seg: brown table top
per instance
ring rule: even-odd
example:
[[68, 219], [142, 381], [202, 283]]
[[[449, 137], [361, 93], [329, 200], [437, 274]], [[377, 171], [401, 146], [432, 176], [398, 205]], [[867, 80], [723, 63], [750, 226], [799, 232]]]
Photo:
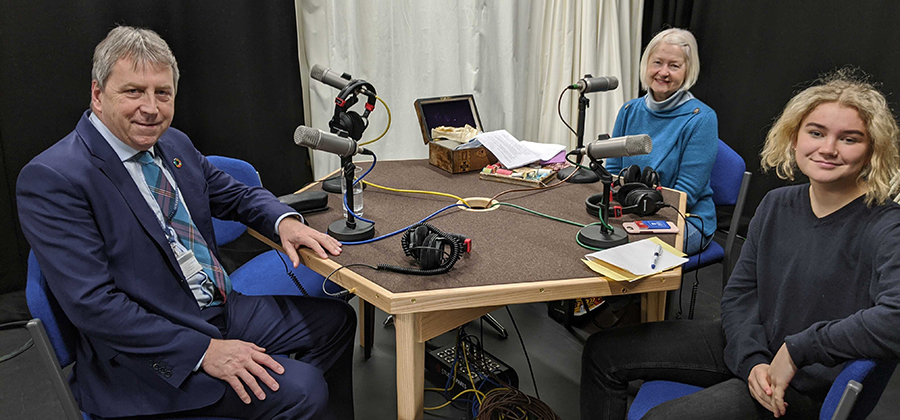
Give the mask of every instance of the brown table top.
[[[458, 261], [449, 273], [432, 276], [417, 276], [353, 267], [353, 271], [389, 293], [421, 292], [552, 280], [594, 278], [598, 276], [580, 260], [591, 251], [578, 245], [575, 240], [579, 227], [541, 217], [513, 207], [501, 206], [491, 211], [472, 211], [456, 208], [443, 212], [427, 222], [445, 232], [466, 235], [472, 239], [473, 251]], [[491, 197], [502, 191], [519, 187], [509, 184], [479, 179], [478, 172], [451, 174], [428, 164], [428, 160], [407, 160], [403, 161], [380, 161], [364, 180], [390, 188], [428, 190], [452, 194], [467, 199], [471, 197]], [[431, 195], [393, 192], [369, 186], [364, 191], [364, 217], [375, 222], [376, 237], [402, 229], [455, 202], [453, 198]], [[568, 184], [548, 190], [511, 193], [502, 196], [497, 200], [583, 224], [599, 221], [585, 211], [585, 198], [601, 191], [602, 184]], [[365, 245], [344, 245], [342, 254], [331, 259], [340, 264], [362, 263], [371, 265], [386, 264], [414, 267], [412, 259], [404, 255], [398, 235]], [[312, 227], [324, 231], [331, 222], [341, 219], [339, 194], [329, 194], [329, 210], [305, 216]], [[646, 219], [664, 219], [683, 225], [675, 211], [667, 208]], [[664, 190], [665, 201], [678, 205], [681, 193]], [[621, 229], [621, 222], [637, 219], [629, 215], [619, 219], [613, 219], [611, 224]], [[663, 240], [674, 245], [676, 234], [656, 234]], [[629, 235], [632, 242], [653, 235]], [[321, 184], [314, 184], [309, 190], [321, 190]], [[371, 162], [359, 162], [360, 167], [368, 168]]]

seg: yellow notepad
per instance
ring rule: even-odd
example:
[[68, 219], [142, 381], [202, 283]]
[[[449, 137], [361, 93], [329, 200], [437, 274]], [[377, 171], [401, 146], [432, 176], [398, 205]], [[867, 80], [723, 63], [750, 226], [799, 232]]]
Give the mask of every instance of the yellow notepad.
[[[616, 281], [634, 281], [678, 266], [688, 261], [684, 253], [667, 244], [657, 237], [653, 237], [643, 240], [588, 254], [582, 261], [594, 271], [606, 277]], [[654, 254], [658, 245], [662, 245], [662, 253], [656, 263], [656, 268], [651, 268]]]

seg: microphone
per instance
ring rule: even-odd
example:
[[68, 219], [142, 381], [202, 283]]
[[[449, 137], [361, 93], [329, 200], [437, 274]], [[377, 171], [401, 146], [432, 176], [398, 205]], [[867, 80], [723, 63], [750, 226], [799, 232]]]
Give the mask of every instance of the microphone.
[[331, 153], [336, 154], [342, 157], [349, 157], [361, 153], [367, 154], [371, 153], [366, 149], [358, 146], [357, 142], [349, 138], [342, 137], [313, 128], [300, 125], [294, 132], [294, 141], [298, 146], [302, 146]]
[[311, 68], [310, 75], [312, 78], [337, 89], [342, 90], [350, 82], [351, 78], [349, 74], [344, 73], [340, 75], [328, 68], [324, 68], [317, 64]]
[[577, 89], [582, 93], [587, 93], [607, 91], [616, 89], [618, 86], [618, 80], [615, 76], [599, 77], [590, 77], [590, 74], [569, 87], [571, 89]]
[[595, 160], [647, 154], [652, 151], [652, 142], [650, 136], [645, 134], [633, 135], [595, 141], [574, 151], [580, 155], [586, 155]]

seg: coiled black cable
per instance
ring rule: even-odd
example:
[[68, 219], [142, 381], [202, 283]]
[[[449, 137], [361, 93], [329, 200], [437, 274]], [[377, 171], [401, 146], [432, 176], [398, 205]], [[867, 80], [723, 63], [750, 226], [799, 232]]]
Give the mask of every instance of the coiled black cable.
[[292, 281], [302, 294], [305, 298], [310, 296], [293, 271], [291, 271], [283, 257], [280, 251], [276, 251], [285, 268], [287, 274]]
[[431, 232], [436, 235], [435, 240], [436, 244], [448, 244], [450, 249], [449, 253], [445, 252], [439, 267], [428, 269], [404, 267], [386, 264], [378, 264], [377, 269], [405, 274], [418, 275], [432, 275], [443, 274], [449, 271], [462, 256], [466, 246], [460, 238], [456, 235], [445, 233], [439, 229], [427, 223], [418, 223], [410, 227], [401, 239], [401, 244], [406, 255], [415, 257], [419, 256], [416, 250], [425, 249], [435, 249], [432, 247], [417, 247], [410, 244], [410, 233], [420, 226], [427, 226]]

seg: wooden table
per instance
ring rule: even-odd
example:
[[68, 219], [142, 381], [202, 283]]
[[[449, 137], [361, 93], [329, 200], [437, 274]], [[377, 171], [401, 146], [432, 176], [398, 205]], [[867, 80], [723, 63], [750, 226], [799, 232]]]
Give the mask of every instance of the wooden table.
[[[441, 213], [428, 221], [445, 232], [463, 234], [474, 240], [472, 253], [462, 258], [449, 273], [435, 276], [410, 276], [358, 267], [342, 269], [329, 278], [394, 317], [396, 335], [398, 416], [401, 420], [423, 418], [424, 345], [426, 341], [505, 305], [579, 298], [640, 293], [642, 322], [664, 319], [665, 292], [679, 288], [682, 271], [678, 268], [631, 283], [617, 283], [598, 276], [580, 261], [590, 251], [580, 247], [574, 240], [579, 227], [544, 218], [510, 206], [501, 206], [495, 209], [474, 211], [455, 208]], [[365, 180], [389, 188], [439, 191], [464, 198], [489, 197], [517, 186], [478, 179], [478, 173], [450, 174], [428, 164], [426, 160], [379, 162]], [[364, 217], [375, 222], [376, 236], [400, 230], [457, 201], [443, 196], [391, 192], [368, 186], [364, 193]], [[515, 204], [539, 212], [584, 224], [599, 220], [586, 213], [584, 199], [601, 191], [602, 185], [598, 184], [568, 184], [549, 190], [510, 193], [500, 197], [498, 201]], [[326, 276], [343, 264], [360, 263], [411, 266], [411, 259], [403, 255], [399, 235], [369, 244], [344, 246], [342, 255], [324, 261], [305, 248], [300, 253], [304, 265]], [[340, 197], [329, 195], [329, 211], [305, 216], [311, 227], [324, 231], [333, 221], [341, 219]], [[683, 193], [666, 190], [663, 197], [684, 212], [686, 200]], [[664, 209], [651, 218], [677, 221], [681, 233], [685, 224], [672, 209]], [[682, 233], [657, 236], [682, 249]], [[635, 218], [626, 216], [611, 223], [615, 225]], [[322, 189], [317, 182], [304, 189]], [[639, 240], [643, 235], [631, 235], [631, 240]], [[370, 163], [360, 161], [359, 166], [368, 167]]]

